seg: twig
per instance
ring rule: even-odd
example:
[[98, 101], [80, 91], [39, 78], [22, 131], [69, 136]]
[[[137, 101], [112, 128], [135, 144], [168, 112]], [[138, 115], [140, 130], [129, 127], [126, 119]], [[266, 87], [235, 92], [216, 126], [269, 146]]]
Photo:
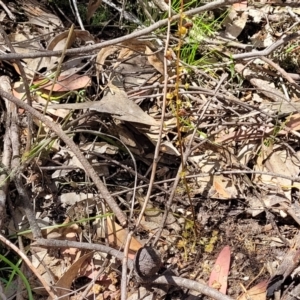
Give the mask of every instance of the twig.
[[[215, 175], [228, 174], [250, 174], [267, 175], [273, 177], [277, 177], [287, 179], [296, 182], [300, 182], [300, 177], [294, 177], [276, 173], [270, 172], [257, 171], [249, 170], [242, 170], [238, 169], [240, 170], [222, 171], [214, 172], [213, 174]], [[187, 175], [186, 178], [191, 179], [191, 178], [204, 177], [211, 176], [212, 174], [213, 173], [203, 173], [199, 174]], [[177, 176], [176, 178], [167, 179], [155, 182], [156, 185], [160, 184], [169, 183], [176, 181]], [[120, 195], [126, 193], [132, 189], [126, 189], [126, 190], [113, 193], [111, 194], [114, 196]], [[144, 188], [148, 187], [148, 184], [137, 185], [138, 190], [140, 188]]]
[[8, 93], [4, 91], [0, 88], [0, 95], [5, 98], [14, 103], [18, 106], [23, 108], [47, 125], [47, 126], [59, 136], [73, 152], [75, 156], [79, 159], [88, 175], [89, 175], [95, 184], [98, 190], [108, 205], [112, 210], [115, 214], [121, 225], [124, 226], [127, 224], [127, 220], [126, 216], [123, 211], [122, 211], [101, 180], [86, 158], [81, 152], [75, 144], [58, 125], [50, 120], [33, 108], [27, 104]]
[[124, 12], [125, 12], [126, 0], [122, 0], [122, 7], [120, 12], [119, 23], [120, 28], [122, 28], [122, 24]]
[[11, 20], [15, 21], [16, 19], [16, 18], [11, 12], [8, 8], [3, 2], [4, 1], [0, 1], [0, 5], [5, 11]]
[[85, 30], [85, 27], [84, 29], [83, 23], [80, 16], [77, 5], [77, 0], [72, 0], [73, 7], [75, 11], [75, 16], [78, 22], [81, 29], [81, 30]]
[[[4, 137], [3, 151], [2, 158], [2, 162], [3, 170], [1, 170], [0, 181], [0, 229], [2, 229], [2, 222], [5, 218], [6, 212], [5, 206], [6, 204], [9, 182], [8, 174], [3, 168], [10, 169], [12, 156], [11, 145], [10, 131], [9, 129], [11, 125], [11, 119], [13, 112], [16, 108], [15, 105], [10, 102], [6, 99], [4, 99], [6, 108], [6, 129]], [[8, 76], [0, 76], [0, 87], [10, 94], [11, 91], [11, 85], [10, 80]]]
[[[65, 53], [68, 47], [71, 43], [73, 39], [74, 35], [74, 24], [72, 24], [69, 30], [67, 38], [63, 48], [63, 52], [61, 56], [60, 57], [54, 76], [49, 93], [47, 95], [46, 103], [44, 107], [43, 114], [45, 115], [47, 111], [48, 105], [49, 103], [54, 90], [54, 87], [61, 73], [61, 68], [65, 57]], [[39, 127], [37, 135], [37, 140], [39, 137], [40, 133], [42, 129], [42, 123], [40, 120], [39, 125]]]
[[[20, 163], [20, 151], [19, 134], [18, 119], [16, 109], [16, 105], [12, 103], [7, 99], [6, 100], [7, 108], [7, 118], [8, 122], [6, 123], [7, 127], [7, 132], [9, 132], [10, 146], [12, 149], [12, 153], [9, 155], [13, 157], [9, 167], [15, 169], [19, 167]], [[29, 197], [28, 196], [23, 185], [19, 173], [15, 179], [15, 183], [20, 197], [22, 198], [20, 202], [26, 214], [27, 218], [29, 222], [35, 238], [40, 238], [42, 235], [39, 227], [35, 219]], [[25, 86], [26, 93], [28, 98], [28, 106], [31, 106], [31, 97], [29, 87], [24, 69], [19, 61], [16, 61], [17, 64], [22, 75]], [[4, 30], [0, 24], [0, 32], [9, 46], [11, 51], [15, 53], [15, 51], [6, 34]], [[29, 132], [31, 130], [31, 126], [32, 116], [28, 113]], [[31, 134], [30, 137], [27, 141], [27, 146], [31, 147], [30, 146], [31, 142]]]
[[[90, 153], [105, 160], [114, 165], [119, 166], [128, 172], [135, 176], [136, 174], [138, 178], [139, 179], [147, 183], [149, 183], [150, 182], [148, 178], [138, 173], [137, 173], [129, 167], [107, 156], [94, 151], [91, 151]], [[169, 193], [167, 190], [158, 185], [156, 185], [155, 182], [153, 186], [157, 189], [167, 194]], [[41, 167], [41, 169], [46, 168], [48, 167]], [[79, 168], [75, 166], [74, 166], [73, 168]]]
[[283, 45], [294, 39], [298, 38], [300, 35], [300, 31], [296, 32], [289, 35], [284, 35], [274, 43], [267, 48], [263, 50], [259, 51], [248, 52], [248, 53], [235, 54], [231, 56], [231, 59], [237, 60], [242, 59], [247, 59], [251, 58], [258, 57], [266, 56], [273, 52], [274, 50]]
[[[62, 10], [57, 4], [58, 3], [53, 2], [53, 3], [50, 4], [53, 5], [54, 5], [56, 10], [71, 24], [73, 23], [67, 15], [66, 17], [66, 15]], [[72, 10], [72, 7], [71, 8]]]
[[[136, 17], [130, 13], [126, 12], [128, 11], [123, 11], [123, 17], [127, 20], [136, 24], [141, 25], [142, 25], [141, 21]], [[103, 0], [104, 3], [118, 11], [120, 13], [122, 13], [122, 8], [120, 8], [111, 1], [109, 0]]]
[[152, 17], [152, 16], [149, 12], [147, 8], [146, 3], [149, 3], [144, 1], [145, 0], [138, 0], [139, 4], [142, 8], [144, 12], [146, 17], [149, 19], [152, 24], [155, 23], [155, 22]]
[[299, 90], [300, 90], [300, 87], [290, 75], [291, 74], [287, 73], [283, 68], [281, 68], [278, 64], [274, 63], [271, 59], [267, 59], [269, 58], [263, 56], [263, 57], [259, 58], [264, 61], [274, 68], [276, 70], [290, 83], [296, 88]]
[[21, 205], [25, 212], [30, 225], [31, 231], [32, 229], [33, 236], [35, 239], [43, 237], [42, 236], [41, 230], [37, 223], [34, 215], [32, 206], [28, 195], [22, 182], [21, 176], [19, 174], [15, 177], [14, 181], [19, 194], [20, 200]]
[[[177, 14], [176, 13], [173, 9], [172, 11], [170, 0], [168, 4], [163, 0], [153, 0], [153, 3], [162, 11], [167, 12], [171, 12], [171, 15]], [[169, 16], [170, 18], [170, 13]]]
[[31, 270], [36, 276], [42, 284], [47, 292], [48, 292], [49, 296], [53, 298], [51, 299], [56, 299], [56, 297], [51, 288], [46, 282], [36, 269], [32, 264], [26, 255], [22, 252], [13, 244], [2, 235], [0, 233], [0, 239], [3, 243], [7, 245], [19, 255], [24, 261]]
[[[184, 288], [191, 289], [208, 296], [213, 298], [217, 300], [233, 300], [231, 297], [227, 296], [212, 288], [204, 284], [191, 280], [174, 276], [165, 276], [155, 276], [147, 278], [141, 278], [142, 282], [149, 284], [157, 284], [178, 286]], [[103, 245], [97, 244], [83, 243], [70, 241], [66, 241], [50, 239], [38, 239], [35, 243], [39, 246], [61, 248], [76, 248], [80, 249], [93, 250], [106, 253], [115, 256], [119, 260], [123, 261], [124, 253], [109, 247]], [[127, 268], [132, 268], [133, 262], [130, 258], [127, 263]]]
[[[66, 55], [76, 55], [85, 53], [100, 49], [108, 46], [113, 45], [127, 41], [131, 39], [137, 38], [141, 36], [153, 33], [157, 29], [168, 24], [168, 18], [163, 20], [159, 21], [152, 25], [148, 27], [138, 31], [133, 32], [130, 34], [114, 39], [93, 45], [75, 49], [70, 49], [66, 51]], [[58, 51], [39, 51], [32, 53], [16, 54], [18, 53], [2, 54], [0, 56], [0, 60], [7, 60], [28, 58], [47, 57], [55, 56], [59, 56], [62, 54], [62, 50]], [[240, 0], [218, 0], [211, 3], [205, 5], [185, 12], [185, 15], [188, 16], [214, 9], [224, 6], [240, 2]], [[181, 14], [177, 14], [170, 19], [170, 22], [173, 22], [179, 19], [180, 15]], [[292, 36], [295, 38], [295, 35]]]
[[[25, 93], [27, 98], [27, 102], [29, 106], [32, 106], [32, 100], [29, 86], [26, 74], [20, 60], [17, 59], [15, 62], [17, 65], [24, 83]], [[28, 112], [27, 116], [27, 120], [28, 124], [26, 148], [25, 150], [26, 152], [30, 150], [31, 146], [32, 133], [33, 129], [33, 122], [32, 117]], [[16, 53], [16, 52], [11, 42], [1, 24], [0, 27], [0, 32], [2, 35], [5, 41], [11, 52], [12, 53]]]

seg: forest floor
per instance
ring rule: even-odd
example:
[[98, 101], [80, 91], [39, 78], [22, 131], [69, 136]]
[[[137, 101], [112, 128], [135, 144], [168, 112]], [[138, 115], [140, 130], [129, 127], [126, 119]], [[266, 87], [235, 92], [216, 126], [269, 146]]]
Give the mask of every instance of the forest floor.
[[44, 2], [15, 0], [6, 5], [0, 1], [0, 87], [1, 105], [0, 134], [3, 141], [1, 145], [0, 200], [0, 299], [187, 299], [191, 300], [204, 299], [231, 300], [298, 299], [300, 288], [298, 265], [300, 258], [300, 192], [300, 3], [289, 1], [259, 2], [227, 0], [207, 1], [172, 1], [171, 6], [162, 0], [144, 1], [62, 1]]

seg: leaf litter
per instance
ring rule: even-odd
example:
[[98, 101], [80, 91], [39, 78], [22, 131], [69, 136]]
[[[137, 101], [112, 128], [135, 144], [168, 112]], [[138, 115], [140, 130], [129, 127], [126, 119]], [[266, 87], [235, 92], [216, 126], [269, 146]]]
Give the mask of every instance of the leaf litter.
[[[299, 19], [299, 9], [286, 6], [264, 4], [259, 7], [244, 1], [233, 5], [214, 37], [200, 38], [195, 32], [198, 28], [197, 16], [184, 20], [193, 24], [177, 31], [164, 57], [164, 38], [154, 33], [144, 39], [140, 37], [103, 47], [90, 55], [66, 56], [62, 62], [58, 56], [21, 59], [29, 84], [20, 79], [21, 71], [14, 61], [4, 61], [1, 70], [8, 69], [13, 83], [11, 92], [22, 101], [26, 100], [25, 85], [29, 85], [34, 107], [59, 124], [74, 141], [107, 185], [111, 194], [128, 217], [130, 223], [128, 229], [121, 226], [88, 177], [81, 162], [67, 146], [37, 119], [33, 128], [34, 137], [30, 155], [24, 151], [29, 130], [20, 130], [21, 151], [24, 159], [31, 157], [22, 173], [27, 192], [34, 205], [35, 219], [41, 227], [44, 239], [106, 245], [119, 251], [128, 251], [129, 262], [134, 261], [135, 253], [140, 253], [151, 245], [163, 258], [158, 274], [170, 275], [202, 282], [233, 299], [265, 299], [274, 297], [289, 298], [299, 290], [299, 237], [298, 228], [300, 224], [299, 187], [299, 81], [300, 60], [299, 51], [294, 51], [299, 45], [299, 25], [290, 19]], [[17, 193], [10, 186], [4, 193], [14, 200], [8, 221], [2, 224], [3, 232], [22, 237], [31, 250], [27, 254], [37, 271], [62, 299], [77, 299], [94, 296], [98, 299], [121, 299], [121, 262], [112, 255], [102, 252], [85, 250], [71, 246], [45, 249], [35, 245], [24, 211], [19, 205]], [[40, 3], [31, 0], [26, 3], [18, 1], [27, 19], [10, 28], [11, 22], [7, 16], [2, 22], [9, 32], [9, 38], [17, 54], [28, 54], [43, 51], [83, 48], [98, 42], [96, 35], [86, 30], [75, 29], [71, 36], [60, 18]], [[171, 299], [201, 299], [196, 292], [182, 287], [156, 286], [152, 290], [128, 273], [127, 298], [132, 299], [157, 295]], [[197, 65], [189, 65], [183, 60], [176, 66], [178, 31], [183, 32], [182, 48], [196, 41], [198, 57], [207, 59], [199, 60]], [[276, 66], [256, 53], [282, 39], [282, 32], [293, 35], [287, 45], [264, 55]], [[160, 153], [150, 199], [145, 203], [156, 144], [160, 143]], [[30, 286], [38, 299], [47, 299], [48, 290], [41, 288], [41, 283], [31, 276]], [[91, 21], [102, 1], [90, 1], [87, 10], [87, 22]], [[25, 111], [18, 109], [17, 116], [24, 129], [27, 125]], [[252, 60], [235, 60], [235, 56], [249, 53], [254, 47]], [[160, 131], [164, 94], [166, 99], [166, 114]], [[207, 18], [217, 19], [221, 11], [212, 10]], [[145, 213], [136, 227], [137, 218], [145, 204]], [[2, 125], [8, 133], [11, 127], [2, 117]], [[134, 228], [134, 233], [127, 247], [125, 241]], [[2, 40], [2, 53], [10, 51]], [[186, 159], [184, 170], [180, 169], [182, 159]], [[4, 165], [10, 170], [11, 164], [4, 160]], [[15, 12], [17, 18], [21, 18], [20, 12]], [[175, 82], [177, 71], [180, 81]], [[7, 154], [4, 146], [3, 157]]]

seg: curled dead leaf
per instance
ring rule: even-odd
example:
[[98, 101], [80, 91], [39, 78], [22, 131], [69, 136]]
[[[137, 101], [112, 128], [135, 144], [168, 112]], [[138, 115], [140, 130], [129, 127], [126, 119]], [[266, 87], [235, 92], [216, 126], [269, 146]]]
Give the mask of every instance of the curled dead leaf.
[[[116, 223], [111, 217], [107, 217], [107, 218], [108, 239], [110, 244], [119, 247], [124, 247], [128, 233], [128, 231]], [[142, 247], [142, 245], [137, 239], [133, 237], [131, 240], [129, 247], [129, 250], [136, 252], [137, 251]]]

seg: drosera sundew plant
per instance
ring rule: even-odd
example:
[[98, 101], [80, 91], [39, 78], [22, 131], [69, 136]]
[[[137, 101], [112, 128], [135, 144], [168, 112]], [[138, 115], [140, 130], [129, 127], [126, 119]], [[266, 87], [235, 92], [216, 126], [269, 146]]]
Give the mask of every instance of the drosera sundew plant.
[[178, 21], [178, 42], [176, 48], [176, 59], [175, 68], [176, 72], [175, 87], [173, 92], [174, 98], [169, 102], [176, 118], [176, 123], [178, 139], [178, 146], [180, 154], [182, 167], [181, 166], [180, 176], [182, 184], [185, 190], [186, 195], [189, 201], [192, 215], [192, 219], [195, 226], [193, 226], [192, 231], [194, 236], [194, 240], [197, 240], [198, 236], [198, 229], [196, 225], [196, 215], [194, 207], [192, 201], [189, 187], [186, 176], [187, 171], [184, 142], [181, 129], [182, 128], [181, 119], [181, 113], [183, 105], [182, 97], [179, 91], [180, 87], [182, 84], [182, 80], [181, 55], [181, 49], [184, 43], [184, 39], [185, 31], [183, 28], [185, 15], [184, 14], [184, 4], [183, 0], [181, 0], [179, 14], [180, 12], [180, 17]]

